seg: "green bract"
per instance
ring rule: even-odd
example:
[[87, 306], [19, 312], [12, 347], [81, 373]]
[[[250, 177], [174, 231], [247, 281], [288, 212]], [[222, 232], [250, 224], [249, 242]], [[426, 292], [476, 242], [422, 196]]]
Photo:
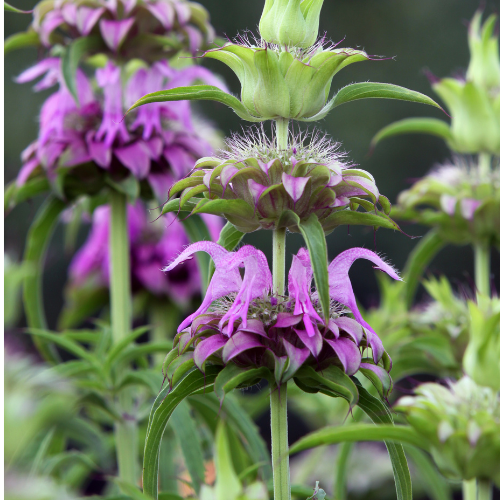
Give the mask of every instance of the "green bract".
[[421, 437], [423, 446], [427, 445], [441, 472], [448, 477], [461, 480], [480, 479], [491, 480], [500, 486], [500, 470], [498, 466], [500, 462], [500, 395], [489, 388], [479, 386], [467, 376], [455, 383], [451, 383], [449, 388], [433, 383], [426, 383], [416, 389], [416, 396], [405, 397], [400, 400], [397, 408], [406, 414], [408, 422]]
[[307, 48], [314, 44], [318, 36], [319, 20], [320, 13], [324, 0], [266, 0], [264, 8], [259, 25], [259, 30], [262, 38], [268, 42], [286, 46], [294, 46]]
[[435, 79], [432, 88], [446, 104], [451, 116], [451, 125], [435, 118], [422, 118], [406, 119], [392, 124], [379, 131], [372, 141], [373, 145], [385, 138], [395, 135], [409, 133], [425, 133], [438, 136], [444, 139], [452, 150], [462, 153], [479, 153], [500, 154], [500, 66], [498, 34], [494, 34], [497, 15], [490, 16], [481, 27], [482, 12], [477, 12], [471, 22], [469, 30], [469, 43], [471, 58], [465, 78], [453, 78]]
[[280, 118], [302, 120], [314, 117], [324, 111], [328, 98], [333, 76], [349, 64], [370, 59], [365, 52], [348, 48], [343, 49], [325, 48], [318, 46], [310, 50], [294, 49], [283, 49], [270, 45], [263, 46], [247, 44], [240, 45], [229, 43], [220, 48], [207, 51], [203, 56], [221, 61], [232, 69], [241, 83], [241, 101], [250, 116], [259, 121]]
[[439, 167], [399, 195], [398, 204], [394, 216], [400, 219], [411, 220], [426, 225], [438, 228], [441, 237], [447, 241], [458, 244], [479, 243], [500, 247], [500, 166], [496, 160], [489, 171], [484, 171], [474, 162], [469, 162], [464, 158], [456, 157], [453, 161]]
[[[259, 229], [270, 229], [287, 228], [293, 232], [299, 232], [298, 222], [316, 214], [323, 228], [328, 233], [341, 224], [357, 224], [387, 227], [398, 229], [397, 225], [389, 218], [390, 204], [386, 197], [380, 195], [372, 176], [367, 172], [342, 163], [343, 155], [338, 153], [338, 146], [324, 138], [313, 138], [309, 144], [304, 143], [304, 136], [292, 140], [287, 150], [279, 150], [274, 139], [269, 141], [263, 133], [249, 131], [246, 137], [234, 137], [228, 141], [229, 151], [222, 151], [218, 157], [201, 158], [195, 165], [190, 175], [174, 184], [170, 190], [170, 199], [180, 193], [180, 198], [173, 199], [164, 206], [163, 213], [182, 211], [223, 215], [240, 231], [247, 233]], [[377, 201], [385, 211], [377, 212]], [[367, 212], [356, 212], [361, 205]]]
[[497, 298], [488, 299], [485, 303], [485, 299], [483, 296], [479, 306], [472, 302], [469, 303], [469, 308], [471, 320], [470, 335], [470, 342], [466, 349], [463, 362], [465, 371], [474, 381], [484, 386], [500, 391], [500, 300]]

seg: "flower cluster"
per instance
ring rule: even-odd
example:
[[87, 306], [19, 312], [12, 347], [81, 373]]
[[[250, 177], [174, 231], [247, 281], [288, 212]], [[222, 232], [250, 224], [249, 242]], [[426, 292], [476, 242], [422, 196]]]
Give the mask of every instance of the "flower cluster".
[[450, 383], [448, 387], [433, 383], [423, 384], [416, 389], [416, 395], [402, 398], [397, 407], [406, 414], [409, 423], [421, 437], [423, 445], [427, 444], [431, 453], [442, 473], [448, 477], [467, 481], [475, 478], [492, 480], [500, 486], [500, 472], [498, 465], [500, 458], [500, 394], [489, 388], [479, 386], [466, 376], [457, 382]]
[[491, 169], [483, 170], [475, 160], [468, 160], [462, 157], [455, 157], [453, 161], [438, 167], [399, 196], [396, 217], [414, 220], [423, 224], [438, 227], [446, 240], [461, 244], [481, 241], [490, 245], [500, 246], [500, 166], [496, 158]]
[[[161, 272], [164, 262], [172, 260], [179, 251], [189, 243], [188, 237], [180, 224], [170, 215], [164, 216], [155, 225], [148, 222], [148, 212], [141, 202], [137, 201], [135, 205], [128, 205], [127, 212], [128, 231], [130, 244], [130, 262], [133, 293], [145, 290], [151, 295], [163, 297], [180, 304], [188, 303], [193, 297], [201, 294], [201, 278], [195, 261], [189, 263], [181, 269], [167, 275]], [[74, 257], [69, 268], [70, 288], [82, 287], [91, 277], [97, 286], [108, 287], [110, 271], [109, 231], [110, 223], [110, 208], [106, 205], [98, 207], [94, 212], [91, 230], [86, 242]], [[218, 239], [222, 221], [217, 216], [203, 215], [212, 239]]]
[[[218, 156], [201, 158], [187, 177], [174, 184], [169, 192], [170, 198], [180, 193], [180, 198], [166, 205], [163, 211], [187, 210], [193, 212], [221, 213], [242, 232], [250, 232], [260, 228], [275, 229], [286, 227], [293, 232], [298, 232], [296, 219], [287, 217], [287, 211], [293, 212], [301, 220], [306, 219], [313, 214], [317, 216], [325, 231], [329, 232], [339, 225], [338, 211], [347, 208], [356, 209], [360, 204], [367, 210], [376, 211], [376, 205], [379, 201], [386, 212], [390, 212], [390, 204], [386, 197], [380, 195], [372, 175], [345, 162], [345, 155], [338, 150], [340, 145], [317, 133], [293, 136], [287, 149], [278, 148], [276, 138], [268, 139], [261, 130], [256, 129], [248, 132], [245, 137], [234, 136], [227, 141], [227, 150], [219, 151]], [[378, 217], [390, 220], [385, 213], [380, 213]], [[197, 197], [203, 194], [204, 198]]]
[[48, 58], [22, 73], [18, 78], [20, 84], [44, 76], [34, 89], [41, 90], [59, 84], [59, 89], [48, 98], [41, 109], [39, 138], [24, 151], [22, 158], [24, 163], [17, 180], [19, 186], [31, 177], [41, 173], [68, 198], [73, 198], [75, 194], [91, 194], [99, 191], [109, 178], [118, 181], [131, 176], [141, 182], [144, 196], [163, 200], [171, 183], [184, 176], [196, 159], [211, 152], [211, 145], [200, 135], [187, 102], [151, 104], [124, 118], [126, 108], [144, 92], [186, 84], [200, 78], [221, 85], [208, 70], [197, 66], [192, 66], [179, 70], [173, 68], [165, 61], [155, 63], [150, 68], [137, 65], [131, 73], [121, 69], [109, 60], [104, 67], [96, 69], [94, 83], [79, 69], [76, 76], [78, 104], [63, 81], [60, 58]]
[[209, 22], [208, 12], [199, 4], [182, 0], [91, 0], [83, 3], [72, 0], [45, 0], [37, 5], [34, 10], [34, 18], [31, 29], [39, 35], [40, 41], [45, 47], [70, 44], [74, 40], [86, 36], [93, 43], [88, 46], [97, 52], [109, 52], [114, 55], [119, 54], [127, 59], [140, 58], [150, 62], [167, 57], [184, 48], [194, 54], [199, 50], [204, 48], [213, 41], [214, 31]]
[[[302, 366], [308, 365], [319, 371], [334, 364], [351, 376], [360, 369], [369, 371], [386, 383], [390, 380], [386, 370], [390, 370], [390, 361], [377, 334], [363, 319], [357, 306], [348, 273], [353, 262], [360, 258], [368, 259], [394, 279], [400, 279], [394, 269], [373, 252], [359, 248], [347, 250], [335, 258], [328, 267], [331, 305], [328, 318], [321, 317], [318, 295], [310, 290], [313, 273], [309, 253], [303, 248], [294, 256], [288, 279], [288, 296], [281, 296], [271, 292], [272, 276], [263, 253], [251, 246], [244, 246], [235, 252], [229, 252], [214, 242], [200, 242], [192, 245], [182, 252], [165, 270], [170, 272], [198, 251], [207, 252], [214, 261], [216, 269], [201, 307], [180, 324], [176, 341], [180, 353], [193, 348], [194, 363], [203, 370], [206, 363], [226, 364], [232, 362], [243, 368], [266, 367], [273, 371], [277, 384], [283, 383], [295, 376]], [[362, 358], [362, 351], [369, 349], [371, 358]], [[244, 278], [240, 274], [240, 267], [244, 268]]]

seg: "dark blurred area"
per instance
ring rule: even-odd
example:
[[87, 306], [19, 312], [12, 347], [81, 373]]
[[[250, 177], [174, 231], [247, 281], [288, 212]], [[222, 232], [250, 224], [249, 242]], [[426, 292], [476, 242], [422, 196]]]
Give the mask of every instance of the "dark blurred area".
[[[364, 48], [369, 54], [385, 56], [388, 60], [360, 63], [350, 66], [334, 78], [332, 91], [356, 81], [381, 81], [400, 85], [434, 96], [424, 72], [426, 68], [439, 77], [464, 71], [469, 60], [465, 25], [479, 6], [478, 0], [419, 0], [325, 0], [320, 27], [334, 42], [345, 38], [341, 46]], [[381, 193], [386, 195], [394, 203], [399, 192], [409, 186], [410, 181], [423, 175], [438, 162], [451, 155], [440, 139], [422, 135], [402, 136], [388, 140], [379, 145], [372, 156], [368, 156], [369, 142], [378, 129], [396, 120], [413, 116], [443, 117], [439, 110], [427, 106], [384, 100], [366, 100], [339, 107], [318, 124], [321, 130], [341, 142], [353, 161], [374, 175]], [[17, 85], [13, 78], [36, 61], [38, 55], [35, 49], [24, 49], [8, 55], [5, 62], [5, 182], [14, 179], [20, 167], [20, 152], [37, 136], [37, 122], [40, 106], [50, 92], [34, 93], [29, 85]], [[213, 24], [219, 35], [233, 36], [246, 29], [256, 32], [264, 1], [201, 0], [210, 12]], [[54, 327], [56, 318], [61, 306], [66, 269], [71, 256], [64, 255], [61, 229], [55, 234], [48, 254], [44, 285], [46, 307], [50, 326]], [[455, 284], [461, 283], [473, 287], [472, 248], [451, 246], [443, 250], [432, 263], [428, 272], [447, 275]], [[6, 218], [5, 231], [6, 250], [16, 259], [21, 259], [26, 233], [41, 201], [37, 200], [15, 208]], [[376, 234], [376, 250], [384, 254], [397, 268], [402, 269], [410, 251], [419, 240], [383, 229]], [[339, 228], [328, 237], [330, 258], [348, 247], [363, 246], [371, 249], [375, 247], [373, 230], [361, 228]], [[364, 307], [377, 304], [377, 283], [370, 264], [362, 262], [355, 265], [351, 273], [354, 288]], [[240, 130], [244, 125], [232, 111], [218, 104], [208, 103], [200, 106], [201, 111], [226, 134]], [[5, 36], [26, 28], [32, 16], [5, 13]], [[239, 93], [239, 83], [223, 64], [208, 60], [206, 65], [224, 77], [233, 93]], [[270, 253], [271, 233], [262, 231], [247, 236], [245, 241]], [[492, 265], [497, 292], [500, 287], [500, 256], [494, 250]], [[301, 237], [294, 235], [289, 238], [288, 256], [295, 253], [302, 244]], [[422, 236], [427, 229], [407, 224], [403, 229], [410, 235]], [[486, 6], [487, 13], [498, 10], [500, 3], [489, 1]], [[15, 6], [28, 9], [34, 2], [18, 0]], [[78, 241], [84, 241], [84, 229]]]

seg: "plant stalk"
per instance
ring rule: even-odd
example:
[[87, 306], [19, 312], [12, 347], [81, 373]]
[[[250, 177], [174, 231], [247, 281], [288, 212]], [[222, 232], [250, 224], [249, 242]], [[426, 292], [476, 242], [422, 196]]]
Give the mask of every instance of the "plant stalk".
[[[172, 302], [164, 300], [153, 300], [150, 306], [150, 312], [149, 319], [151, 326], [152, 324], [151, 336], [153, 342], [162, 342], [171, 339], [175, 336], [176, 330], [179, 323], [179, 310]], [[159, 353], [153, 354], [153, 365], [156, 367], [161, 367], [166, 355]]]
[[[131, 313], [132, 307], [130, 277], [129, 246], [127, 219], [127, 203], [125, 195], [112, 190], [110, 194], [110, 202], [111, 214], [109, 239], [110, 249], [110, 294], [112, 334], [113, 343], [117, 343], [123, 339], [129, 334], [131, 327]], [[139, 478], [137, 425], [133, 415], [134, 405], [132, 395], [122, 390], [118, 403], [119, 410], [123, 417], [122, 422], [115, 423], [115, 436], [117, 453], [118, 471], [120, 479], [132, 484], [136, 484]]]
[[492, 484], [490, 480], [481, 479], [477, 479], [477, 500], [492, 500], [493, 496], [493, 488]]
[[[271, 428], [272, 459], [273, 473], [274, 500], [290, 500], [291, 496], [288, 445], [287, 400], [287, 386], [285, 382], [279, 386], [273, 384], [270, 388]], [[285, 263], [286, 229], [275, 229], [273, 233], [273, 256], [272, 260], [273, 274], [273, 292], [283, 296], [285, 289]], [[288, 146], [288, 120], [278, 119], [276, 123], [277, 150], [285, 150]]]
[[288, 446], [287, 404], [287, 384], [285, 383], [278, 387], [275, 385], [271, 386], [270, 391], [271, 413], [271, 431], [272, 453], [273, 478], [274, 492], [274, 500], [290, 500], [291, 496], [290, 481]]
[[476, 479], [472, 479], [472, 480], [465, 481], [465, 480], [462, 482], [463, 500], [477, 500], [477, 488]]
[[483, 243], [476, 243], [474, 246], [474, 259], [475, 281], [476, 289], [478, 293], [486, 297], [490, 297], [490, 249], [488, 245]]

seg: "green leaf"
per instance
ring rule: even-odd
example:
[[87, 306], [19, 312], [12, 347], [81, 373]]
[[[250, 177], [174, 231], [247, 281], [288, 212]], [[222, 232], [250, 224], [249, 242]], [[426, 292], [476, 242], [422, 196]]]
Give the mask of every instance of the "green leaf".
[[338, 500], [347, 500], [347, 490], [348, 468], [348, 464], [353, 446], [353, 442], [344, 442], [340, 445], [335, 466], [335, 498]]
[[[412, 495], [411, 478], [403, 448], [401, 444], [397, 444], [391, 441], [385, 442], [392, 464], [397, 496], [398, 500], [412, 500]], [[358, 382], [359, 400], [358, 405], [368, 416], [375, 424], [393, 424], [391, 412], [383, 402], [370, 395]], [[422, 446], [421, 439], [417, 446]]]
[[200, 396], [193, 396], [189, 398], [190, 404], [200, 413], [215, 434], [216, 425], [221, 415], [227, 423], [237, 434], [241, 435], [243, 443], [251, 459], [253, 464], [260, 464], [261, 475], [264, 481], [266, 481], [272, 478], [272, 473], [270, 457], [266, 446], [255, 423], [232, 395], [228, 395], [224, 398], [224, 402], [221, 408], [220, 402], [216, 396], [212, 394]]
[[195, 208], [192, 213], [204, 213], [216, 215], [223, 215], [227, 214], [245, 219], [254, 219], [254, 211], [248, 203], [241, 199], [231, 199], [233, 200], [218, 199], [210, 200], [206, 199], [202, 199]]
[[[182, 223], [191, 243], [194, 243], [200, 241], [211, 241], [211, 237], [208, 229], [203, 219], [198, 215], [195, 214], [181, 220]], [[210, 259], [209, 255], [204, 252], [197, 252], [196, 257], [202, 279], [203, 290], [206, 290], [208, 286], [208, 282], [207, 280], [209, 271]]]
[[395, 122], [381, 129], [373, 138], [371, 142], [371, 150], [382, 140], [397, 135], [412, 133], [421, 133], [435, 135], [447, 141], [451, 141], [453, 138], [450, 126], [445, 122], [441, 120], [432, 118], [410, 118]]
[[139, 337], [151, 329], [151, 326], [144, 326], [136, 329], [126, 336], [112, 347], [108, 354], [105, 362], [103, 368], [104, 370], [109, 372], [122, 352]]
[[141, 98], [128, 109], [127, 113], [136, 108], [145, 104], [156, 102], [176, 101], [185, 100], [207, 100], [219, 102], [233, 109], [238, 116], [246, 121], [259, 122], [262, 120], [251, 115], [243, 104], [235, 97], [225, 92], [214, 86], [204, 85], [195, 85], [197, 86], [180, 87], [172, 89], [150, 93]]
[[16, 8], [4, 1], [4, 11], [9, 12], [24, 14], [29, 14], [33, 12], [32, 10], [28, 11], [22, 10]]
[[94, 314], [108, 304], [109, 300], [109, 289], [99, 286], [96, 287], [94, 282], [84, 283], [82, 287], [69, 288], [66, 293], [64, 306], [58, 319], [57, 327], [62, 330], [77, 327]]
[[157, 370], [133, 370], [126, 374], [121, 381], [117, 389], [117, 392], [132, 385], [137, 385], [147, 387], [153, 395], [157, 394], [161, 387], [163, 382], [163, 377]]
[[50, 190], [50, 185], [48, 181], [45, 177], [35, 177], [30, 179], [29, 179], [21, 186], [17, 186], [15, 180], [8, 185], [5, 190], [4, 208], [6, 212], [12, 209], [19, 204], [38, 195], [46, 192]]
[[329, 320], [330, 305], [330, 300], [328, 270], [327, 249], [325, 235], [324, 231], [316, 215], [312, 214], [307, 220], [298, 222], [298, 227], [306, 243], [307, 248], [309, 252], [313, 270], [316, 289], [318, 292], [325, 322]]
[[11, 51], [27, 47], [36, 46], [40, 46], [40, 40], [38, 34], [34, 31], [25, 31], [27, 32], [16, 33], [10, 36], [5, 40], [4, 45], [4, 54], [11, 52]]
[[215, 440], [215, 467], [216, 471], [215, 494], [215, 498], [227, 500], [235, 500], [239, 498], [242, 492], [243, 488], [234, 468], [231, 455], [228, 436], [223, 419], [218, 423]]
[[405, 450], [416, 467], [418, 477], [429, 497], [433, 500], [452, 500], [452, 494], [450, 484], [438, 471], [432, 459], [424, 452], [418, 448], [411, 446], [404, 446]]
[[117, 191], [127, 196], [127, 200], [129, 203], [134, 204], [140, 193], [140, 185], [138, 180], [135, 176], [130, 174], [123, 179], [119, 181], [115, 181], [109, 176], [106, 177], [106, 183]]
[[407, 308], [410, 309], [418, 286], [423, 273], [430, 262], [439, 251], [444, 247], [446, 243], [439, 234], [436, 229], [432, 229], [421, 239], [412, 251], [409, 256], [403, 272], [403, 278], [406, 283], [405, 300]]
[[80, 62], [83, 57], [90, 52], [97, 49], [101, 46], [101, 39], [98, 35], [88, 36], [89, 37], [78, 38], [71, 43], [67, 48], [62, 59], [61, 64], [62, 74], [67, 87], [77, 104], [79, 103], [76, 81], [76, 73]]
[[375, 213], [354, 211], [352, 210], [341, 210], [334, 213], [322, 221], [323, 226], [325, 231], [330, 231], [341, 225], [363, 225], [372, 226], [376, 228], [382, 227], [401, 231], [397, 223], [382, 212]]
[[378, 425], [360, 423], [333, 427], [327, 427], [306, 435], [291, 446], [290, 453], [291, 454], [318, 446], [336, 444], [343, 442], [372, 441], [390, 441], [409, 444], [417, 446], [421, 446], [421, 440], [412, 428], [405, 426], [396, 426], [392, 424]]
[[127, 349], [122, 352], [117, 357], [114, 364], [119, 365], [124, 364], [142, 357], [157, 353], [168, 353], [172, 348], [172, 341], [160, 341], [158, 342], [150, 342], [142, 344], [131, 346]]
[[335, 397], [341, 397], [345, 399], [351, 407], [355, 406], [358, 401], [358, 390], [351, 378], [344, 373], [339, 367], [331, 366], [325, 369], [320, 372], [316, 372], [311, 366], [306, 366], [299, 369], [294, 376], [294, 381], [301, 387], [308, 388], [313, 392], [320, 392]]
[[192, 485], [196, 493], [199, 495], [201, 486], [204, 482], [205, 469], [203, 459], [203, 452], [197, 427], [197, 425], [191, 415], [186, 401], [182, 401], [176, 408], [171, 417], [172, 425], [183, 455], [185, 464], [190, 475]]
[[123, 493], [133, 500], [151, 500], [148, 496], [142, 492], [140, 490], [136, 485], [123, 480], [115, 477], [110, 479], [117, 485]]
[[342, 104], [356, 100], [371, 98], [376, 98], [393, 99], [406, 101], [430, 105], [442, 109], [440, 105], [426, 95], [392, 84], [372, 82], [365, 82], [361, 83], [356, 83], [348, 85], [340, 90], [332, 99], [332, 109]]
[[[57, 198], [50, 196], [39, 210], [28, 232], [24, 257], [24, 261], [35, 271], [25, 277], [23, 288], [23, 300], [28, 326], [32, 328], [46, 329], [47, 325], [43, 308], [42, 285], [43, 270], [46, 250], [60, 214], [65, 208], [65, 204]], [[35, 336], [34, 341], [37, 348], [45, 360], [56, 363], [59, 357], [53, 346], [44, 342], [42, 336]]]
[[269, 369], [265, 367], [249, 369], [241, 368], [233, 363], [229, 363], [226, 367], [223, 368], [217, 377], [214, 387], [214, 391], [220, 401], [223, 402], [225, 395], [237, 387], [250, 382], [259, 381], [263, 378], [269, 379], [272, 377]]
[[155, 402], [150, 417], [147, 434], [144, 453], [144, 464], [143, 483], [144, 493], [155, 500], [158, 498], [158, 481], [159, 455], [161, 440], [167, 424], [174, 410], [186, 397], [203, 388], [207, 393], [212, 391], [214, 382], [219, 370], [217, 367], [209, 366], [204, 374], [195, 369], [189, 373], [175, 386], [171, 389], [167, 388], [160, 393]]
[[[229, 251], [233, 251], [241, 241], [246, 233], [237, 230], [231, 222], [227, 222], [223, 229], [221, 230], [219, 238], [217, 243]], [[208, 281], [209, 283], [215, 271], [215, 266], [212, 259], [210, 259], [209, 269], [208, 276]]]

